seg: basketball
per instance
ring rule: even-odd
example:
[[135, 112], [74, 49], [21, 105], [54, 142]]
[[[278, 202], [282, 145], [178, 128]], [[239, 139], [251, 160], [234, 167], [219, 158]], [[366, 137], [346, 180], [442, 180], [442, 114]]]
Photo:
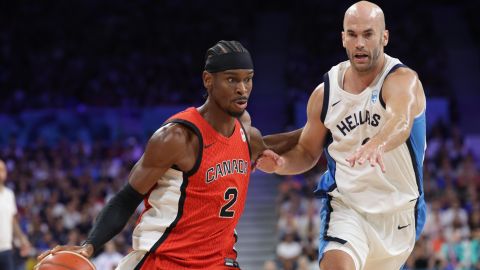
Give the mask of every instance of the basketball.
[[53, 255], [51, 254], [46, 257], [36, 265], [35, 270], [96, 270], [95, 266], [86, 258], [79, 254], [74, 252], [68, 251], [59, 251]]

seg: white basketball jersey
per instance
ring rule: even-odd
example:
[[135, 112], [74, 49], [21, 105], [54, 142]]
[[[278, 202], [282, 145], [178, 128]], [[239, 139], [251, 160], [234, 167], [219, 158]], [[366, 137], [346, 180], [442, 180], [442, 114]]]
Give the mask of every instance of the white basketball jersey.
[[384, 154], [386, 173], [382, 172], [379, 166], [371, 167], [368, 161], [361, 165], [357, 164], [352, 168], [345, 159], [357, 149], [380, 131], [386, 120], [385, 104], [381, 96], [382, 85], [386, 77], [397, 68], [404, 66], [398, 59], [385, 55], [386, 62], [383, 69], [371, 85], [359, 94], [352, 94], [342, 89], [345, 71], [351, 65], [348, 60], [333, 67], [324, 77], [324, 99], [321, 120], [329, 131], [325, 144], [325, 152], [328, 162], [328, 171], [324, 174], [317, 190], [317, 194], [339, 198], [346, 204], [360, 212], [367, 213], [389, 213], [405, 207], [417, 199], [417, 207], [424, 209], [422, 178], [422, 165], [426, 142], [425, 133], [425, 112], [416, 117], [410, 136], [404, 144]]

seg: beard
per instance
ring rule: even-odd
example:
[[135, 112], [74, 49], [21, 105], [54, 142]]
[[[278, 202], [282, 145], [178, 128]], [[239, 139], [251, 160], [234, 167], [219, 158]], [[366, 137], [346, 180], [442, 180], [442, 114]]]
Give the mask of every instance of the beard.
[[381, 48], [383, 48], [382, 39], [380, 39], [380, 44], [379, 42], [378, 47], [375, 47], [372, 51], [372, 53], [368, 55], [368, 61], [367, 65], [357, 66], [354, 60], [355, 58], [355, 53], [350, 53], [347, 49], [347, 54], [349, 58], [351, 66], [357, 71], [360, 72], [364, 73], [374, 69], [377, 64], [382, 52]]
[[234, 111], [226, 107], [222, 106], [222, 104], [215, 99], [213, 99], [213, 100], [218, 108], [219, 108], [229, 115], [229, 116], [237, 118], [241, 117], [245, 112], [245, 109], [240, 111]]
[[233, 117], [238, 118], [242, 116], [245, 112], [245, 110], [243, 110], [239, 112], [235, 112], [230, 110], [226, 110], [227, 114], [228, 114]]

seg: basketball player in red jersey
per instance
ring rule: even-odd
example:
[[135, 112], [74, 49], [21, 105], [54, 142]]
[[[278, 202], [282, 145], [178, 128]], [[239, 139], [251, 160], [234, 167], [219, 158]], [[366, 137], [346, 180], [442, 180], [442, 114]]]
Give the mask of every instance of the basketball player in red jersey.
[[[259, 131], [251, 126], [248, 114], [244, 114], [252, 87], [253, 65], [249, 52], [237, 41], [221, 41], [207, 51], [203, 82], [208, 94], [206, 102], [200, 108], [189, 108], [171, 117], [149, 140], [144, 154], [131, 171], [127, 185], [109, 201], [98, 217], [85, 243], [81, 246], [60, 246], [39, 256], [39, 259], [61, 250], [72, 250], [88, 258], [105, 243], [119, 233], [142, 200], [146, 205], [133, 233], [133, 251], [124, 258], [116, 269], [239, 269], [234, 246], [236, 241], [235, 228], [243, 211], [244, 207], [252, 164], [266, 147]], [[285, 141], [268, 147], [280, 153], [285, 150]], [[279, 137], [269, 136], [271, 142], [280, 142]], [[295, 140], [298, 134], [292, 133], [291, 139]], [[288, 137], [283, 134], [281, 139]]]

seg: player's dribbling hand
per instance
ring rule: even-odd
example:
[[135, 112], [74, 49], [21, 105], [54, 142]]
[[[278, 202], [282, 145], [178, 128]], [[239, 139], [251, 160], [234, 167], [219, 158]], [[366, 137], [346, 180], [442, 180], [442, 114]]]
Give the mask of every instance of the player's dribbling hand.
[[273, 173], [283, 166], [285, 162], [283, 158], [276, 153], [271, 150], [267, 149], [268, 150], [264, 150], [260, 157], [257, 159], [256, 164], [256, 168], [257, 168], [262, 171], [268, 173]]
[[80, 254], [86, 258], [90, 258], [93, 254], [94, 250], [93, 251], [93, 247], [90, 243], [82, 246], [57, 246], [54, 248], [50, 250], [48, 250], [44, 252], [37, 257], [37, 260], [40, 261], [44, 258], [50, 254], [54, 254], [60, 251], [71, 251]]
[[386, 173], [385, 166], [383, 161], [383, 157], [384, 151], [382, 145], [378, 145], [370, 141], [364, 145], [358, 148], [353, 154], [346, 158], [346, 162], [347, 161], [351, 167], [354, 167], [357, 161], [360, 166], [368, 160], [372, 167], [379, 165], [383, 173]]

